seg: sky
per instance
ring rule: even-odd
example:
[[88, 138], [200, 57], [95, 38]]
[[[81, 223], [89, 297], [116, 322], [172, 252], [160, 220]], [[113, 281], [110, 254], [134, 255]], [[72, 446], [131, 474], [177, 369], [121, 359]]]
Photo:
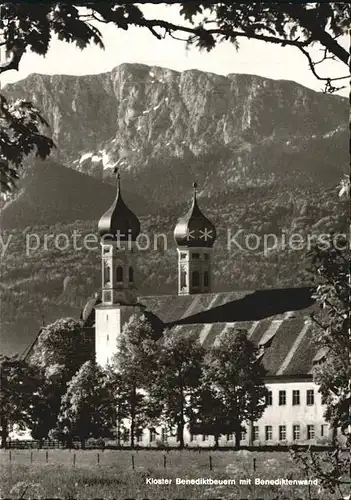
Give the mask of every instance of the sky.
[[[110, 25], [98, 25], [102, 32], [105, 50], [92, 46], [82, 51], [73, 45], [53, 39], [46, 57], [30, 53], [23, 55], [19, 71], [12, 70], [1, 75], [1, 86], [23, 79], [31, 73], [81, 75], [106, 72], [125, 62], [146, 64], [152, 66], [159, 66], [180, 71], [195, 69], [226, 75], [230, 73], [247, 73], [274, 79], [291, 80], [318, 91], [323, 91], [324, 83], [319, 81], [312, 75], [305, 57], [295, 47], [284, 47], [255, 40], [241, 39], [238, 52], [231, 43], [223, 42], [209, 53], [193, 48], [187, 51], [184, 42], [178, 41], [169, 37], [161, 41], [157, 39], [146, 29], [132, 27], [127, 32]], [[179, 7], [164, 4], [158, 5], [149, 4], [141, 6], [145, 16], [151, 18], [161, 17], [176, 24], [185, 23], [179, 14]], [[345, 73], [345, 65], [331, 61], [327, 61], [319, 67], [320, 74], [330, 76], [339, 76]], [[315, 47], [312, 52], [318, 60], [322, 54], [319, 48]], [[338, 93], [347, 97], [348, 88]], [[346, 48], [349, 40], [345, 40]]]

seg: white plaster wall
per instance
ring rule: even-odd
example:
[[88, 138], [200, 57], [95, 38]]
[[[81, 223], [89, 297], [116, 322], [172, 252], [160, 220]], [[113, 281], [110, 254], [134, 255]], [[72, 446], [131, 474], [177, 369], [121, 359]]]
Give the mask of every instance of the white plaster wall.
[[[260, 440], [252, 442], [255, 446], [264, 445], [273, 445], [280, 444], [284, 445], [293, 443], [293, 425], [300, 425], [300, 444], [316, 444], [324, 442], [326, 445], [326, 440], [331, 437], [329, 429], [323, 417], [324, 408], [321, 403], [321, 397], [318, 391], [318, 386], [311, 381], [300, 381], [286, 382], [279, 381], [266, 384], [267, 389], [272, 391], [273, 402], [272, 406], [268, 406], [260, 420], [253, 424], [259, 427], [259, 432]], [[186, 445], [190, 447], [206, 447], [213, 446], [214, 442], [213, 436], [209, 436], [204, 440], [202, 435], [193, 436], [192, 441], [190, 434], [186, 428], [184, 435]], [[148, 429], [144, 430], [142, 440], [137, 443], [141, 446], [149, 446], [153, 447], [157, 446], [157, 442], [161, 443], [162, 427], [155, 428], [157, 432], [156, 439], [150, 443], [150, 433]], [[306, 401], [306, 392], [309, 388], [314, 390], [314, 405], [307, 406]], [[300, 390], [300, 405], [292, 406], [292, 390]], [[315, 439], [307, 441], [307, 424], [315, 425]], [[228, 441], [227, 436], [221, 436], [219, 442], [220, 446], [234, 446], [234, 437]], [[272, 425], [273, 439], [270, 441], [265, 441], [265, 425]], [[286, 429], [287, 441], [279, 441], [279, 425], [285, 425]], [[286, 390], [286, 406], [279, 406], [279, 390]], [[249, 427], [245, 424], [246, 432], [246, 438], [241, 441], [241, 445], [249, 445]], [[171, 436], [167, 440], [167, 446], [177, 446], [176, 438]], [[324, 436], [321, 436], [321, 426], [324, 425]], [[325, 434], [326, 430], [329, 436]]]
[[[321, 436], [321, 425], [325, 425], [326, 423], [323, 417], [324, 409], [321, 402], [321, 396], [318, 392], [318, 386], [312, 381], [303, 381], [281, 382], [276, 381], [266, 385], [268, 390], [272, 391], [273, 405], [267, 406], [261, 419], [256, 424], [259, 428], [260, 444], [266, 444], [279, 443], [279, 425], [286, 425], [287, 443], [293, 442], [293, 425], [300, 425], [300, 442], [307, 442], [316, 443], [318, 439], [326, 439]], [[312, 441], [307, 441], [307, 425], [315, 425], [315, 439]], [[273, 437], [272, 441], [265, 441], [265, 425], [272, 425]], [[292, 405], [292, 396], [293, 390], [300, 390], [300, 405]], [[310, 406], [307, 405], [307, 398], [306, 394], [309, 389], [314, 389], [314, 404]], [[279, 406], [279, 390], [286, 390], [286, 405]]]
[[120, 308], [114, 307], [116, 308], [96, 308], [95, 317], [96, 324], [95, 329], [95, 344], [96, 360], [101, 366], [105, 366], [116, 352], [117, 346], [117, 338], [121, 331], [121, 313]]

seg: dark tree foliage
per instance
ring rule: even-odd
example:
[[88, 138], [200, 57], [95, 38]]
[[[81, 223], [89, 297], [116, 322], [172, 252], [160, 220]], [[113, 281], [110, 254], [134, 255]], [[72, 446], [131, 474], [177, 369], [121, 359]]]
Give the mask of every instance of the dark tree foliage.
[[114, 398], [115, 402], [117, 426], [117, 439], [119, 444], [122, 432], [128, 431], [132, 449], [135, 445], [135, 438], [159, 413], [157, 405], [150, 404], [150, 400], [146, 391], [150, 388], [156, 368], [157, 334], [153, 329], [150, 320], [144, 315], [139, 317], [133, 315], [123, 328], [122, 333], [117, 342], [117, 352], [114, 357], [111, 365], [107, 370]]
[[87, 361], [72, 378], [68, 384], [67, 391], [61, 399], [61, 406], [56, 431], [58, 436], [68, 444], [72, 443], [74, 438], [80, 439], [82, 448], [85, 448], [85, 441], [90, 438], [112, 437], [113, 419], [114, 413], [113, 394], [110, 390], [104, 370], [92, 361]]
[[[321, 246], [316, 245], [310, 253], [312, 266], [310, 270], [314, 273], [316, 286], [315, 298], [320, 306], [320, 310], [312, 316], [315, 326], [314, 342], [320, 347], [314, 370], [314, 380], [318, 384], [325, 410], [324, 417], [333, 429], [333, 448], [329, 453], [322, 456], [311, 451], [304, 453], [293, 450], [293, 457], [304, 471], [306, 475], [318, 478], [324, 493], [328, 492], [334, 494], [339, 498], [347, 498], [351, 484], [350, 454], [345, 452], [345, 445], [349, 450], [351, 443], [351, 416], [350, 412], [351, 404], [350, 390], [351, 370], [350, 305], [350, 246], [349, 239], [338, 235], [331, 235], [325, 245]], [[346, 181], [341, 184], [340, 196], [348, 196], [350, 189], [350, 183]], [[341, 430], [341, 439], [337, 435]]]
[[9, 433], [16, 425], [19, 429], [23, 430], [31, 426], [31, 407], [36, 404], [37, 392], [42, 382], [41, 376], [37, 369], [24, 361], [15, 357], [10, 357], [0, 356], [0, 417], [1, 439], [1, 447], [5, 448]]
[[47, 438], [50, 430], [55, 428], [58, 414], [60, 410], [61, 400], [67, 389], [67, 385], [83, 364], [93, 358], [93, 345], [92, 340], [86, 336], [79, 322], [70, 318], [64, 318], [42, 328], [31, 353], [28, 358], [30, 364], [40, 369], [43, 381], [38, 390], [35, 402], [30, 410], [31, 414], [31, 428], [32, 437], [38, 439]]
[[350, 303], [350, 247], [346, 236], [332, 235], [323, 247], [317, 246], [311, 251], [312, 271], [315, 275], [317, 287], [315, 297], [321, 308], [319, 313], [314, 314], [313, 318], [316, 328], [314, 340], [320, 348], [320, 356], [314, 370], [314, 378], [319, 387], [322, 398], [322, 403], [326, 406], [325, 417], [334, 429], [339, 428], [351, 444], [350, 428], [351, 424], [350, 408], [351, 404], [350, 388], [351, 372]]
[[180, 450], [184, 447], [184, 432], [187, 422], [194, 420], [194, 401], [200, 386], [201, 372], [201, 367], [204, 355], [204, 349], [199, 342], [192, 338], [170, 332], [166, 332], [162, 341], [159, 345], [159, 350], [157, 354], [157, 370], [155, 374], [153, 386], [151, 392], [151, 400], [155, 406], [161, 408], [161, 421], [165, 423], [171, 432], [175, 427]]
[[206, 356], [203, 368], [202, 385], [197, 397], [197, 412], [191, 424], [194, 433], [206, 433], [214, 435], [216, 446], [220, 436], [226, 433], [235, 433], [235, 447], [240, 448], [242, 424], [257, 421], [262, 415], [266, 406], [265, 397], [267, 393], [264, 383], [265, 370], [260, 362], [259, 351], [247, 338], [247, 333], [243, 330], [230, 330], [221, 337], [219, 346], [212, 346]]
[[29, 102], [24, 100], [20, 100], [10, 103], [0, 93], [0, 189], [4, 192], [9, 192], [14, 188], [15, 182], [19, 177], [19, 170], [26, 156], [34, 153], [37, 158], [44, 159], [49, 156], [51, 150], [54, 146], [53, 140], [41, 133], [43, 128], [48, 126], [47, 122], [42, 118], [39, 111]]
[[[6, 3], [1, 6], [0, 21], [1, 45], [6, 49], [7, 60], [0, 65], [0, 73], [11, 70], [18, 70], [21, 59], [26, 52], [30, 51], [43, 56], [47, 53], [52, 36], [56, 35], [62, 41], [75, 44], [82, 50], [92, 43], [104, 48], [101, 32], [96, 25], [112, 23], [117, 29], [127, 30], [131, 26], [147, 29], [159, 40], [169, 36], [209, 51], [222, 41], [230, 41], [237, 50], [241, 38], [259, 40], [283, 46], [292, 46], [303, 53], [311, 70], [316, 78], [324, 82], [326, 91], [333, 92], [341, 88], [337, 83], [349, 77], [349, 71], [339, 77], [320, 76], [317, 65], [330, 58], [348, 67], [349, 55], [340, 42], [347, 32], [350, 22], [349, 4], [345, 3], [303, 3], [257, 2], [253, 3], [221, 2], [217, 3], [203, 2], [185, 2], [178, 4], [184, 21], [178, 26], [163, 19], [149, 19], [144, 15], [142, 4], [96, 1], [76, 4], [44, 2], [33, 5], [29, 3]], [[53, 141], [41, 134], [46, 122], [29, 102], [20, 101], [15, 104], [8, 104], [2, 96], [0, 102], [1, 131], [0, 138], [0, 179], [3, 190], [11, 190], [24, 157], [34, 151], [40, 158], [46, 158], [53, 147]], [[312, 60], [309, 50], [316, 42], [321, 45], [322, 55], [319, 61]], [[178, 38], [183, 34], [185, 38]]]

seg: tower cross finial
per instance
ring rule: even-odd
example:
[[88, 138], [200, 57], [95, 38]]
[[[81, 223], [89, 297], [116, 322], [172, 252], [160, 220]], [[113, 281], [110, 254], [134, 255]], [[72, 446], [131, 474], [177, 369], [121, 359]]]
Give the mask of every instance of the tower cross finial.
[[119, 192], [120, 186], [120, 174], [119, 167], [115, 167], [114, 170], [115, 175], [116, 173], [117, 185], [117, 189]]
[[196, 182], [193, 182], [193, 195], [195, 200], [196, 198], [197, 192], [197, 188], [198, 186]]

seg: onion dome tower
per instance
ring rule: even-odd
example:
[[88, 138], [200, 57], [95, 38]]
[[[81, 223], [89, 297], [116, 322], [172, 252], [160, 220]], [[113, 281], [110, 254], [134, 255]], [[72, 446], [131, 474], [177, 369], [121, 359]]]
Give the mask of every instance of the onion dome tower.
[[98, 224], [98, 231], [101, 238], [102, 284], [101, 303], [95, 306], [95, 341], [96, 359], [99, 364], [106, 365], [117, 350], [117, 339], [121, 333], [123, 326], [132, 314], [140, 314], [140, 307], [137, 303], [137, 292], [135, 280], [135, 241], [140, 232], [140, 223], [138, 218], [127, 206], [122, 198], [119, 174], [117, 170], [117, 192], [115, 200], [111, 206], [101, 218]]
[[211, 274], [212, 268], [212, 256], [213, 248], [216, 238], [216, 229], [212, 222], [203, 214], [198, 205], [197, 198], [197, 184], [193, 183], [193, 195], [192, 206], [186, 215], [179, 219], [174, 231], [174, 238], [178, 248], [178, 295], [185, 295], [211, 292], [212, 278]]
[[125, 241], [135, 242], [136, 239], [140, 232], [140, 223], [137, 217], [126, 205], [122, 197], [120, 185], [120, 175], [117, 171], [117, 193], [114, 202], [101, 218], [98, 225], [98, 230], [100, 235], [103, 240], [112, 240], [118, 242], [127, 242]]

